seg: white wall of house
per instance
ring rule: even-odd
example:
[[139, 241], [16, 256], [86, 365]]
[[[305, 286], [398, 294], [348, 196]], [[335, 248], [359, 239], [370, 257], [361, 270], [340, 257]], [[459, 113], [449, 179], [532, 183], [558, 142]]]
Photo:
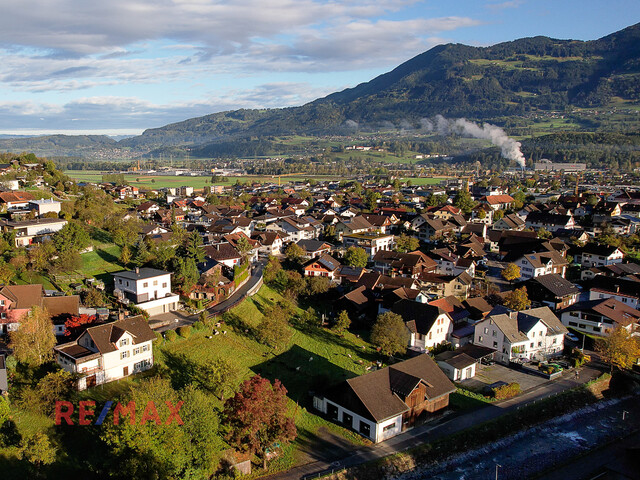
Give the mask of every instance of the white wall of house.
[[623, 252], [618, 249], [616, 249], [611, 256], [605, 256], [586, 253], [582, 253], [580, 262], [583, 267], [598, 267], [622, 263], [624, 256]]
[[153, 277], [135, 280], [121, 277], [114, 275], [115, 288], [125, 292], [133, 293], [134, 295], [141, 296], [146, 294], [148, 299], [153, 299], [162, 298], [171, 293], [171, 275], [168, 273]]
[[473, 363], [473, 364], [463, 369], [456, 368], [449, 364], [444, 361], [437, 361], [438, 366], [440, 367], [450, 380], [455, 381], [460, 381], [475, 377], [477, 363]]
[[450, 317], [445, 312], [436, 318], [436, 320], [427, 334], [423, 335], [410, 332], [409, 347], [423, 351], [432, 348], [437, 345], [450, 340], [450, 336], [453, 331], [453, 323]]
[[606, 292], [592, 289], [589, 293], [589, 300], [595, 300], [602, 299], [613, 298], [633, 308], [638, 309], [640, 303], [638, 298], [618, 293], [610, 292]]
[[[329, 417], [344, 426], [344, 414], [349, 415], [353, 418], [351, 428], [362, 435], [376, 443], [380, 442], [397, 435], [401, 433], [402, 429], [402, 415], [397, 415], [376, 423], [370, 420], [364, 418], [323, 397], [313, 397], [314, 408], [328, 415], [331, 406], [336, 407], [338, 412], [337, 417]], [[363, 433], [362, 424], [368, 426], [369, 434]]]

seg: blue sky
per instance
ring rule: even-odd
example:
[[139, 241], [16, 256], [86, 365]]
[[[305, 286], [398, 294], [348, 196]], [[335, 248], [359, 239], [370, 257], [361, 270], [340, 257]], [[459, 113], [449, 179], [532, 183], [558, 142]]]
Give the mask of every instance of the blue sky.
[[0, 133], [82, 133], [133, 134], [151, 128], [219, 111], [241, 108], [272, 108], [300, 105], [316, 98], [367, 81], [438, 44], [451, 42], [482, 46], [534, 35], [585, 40], [596, 39], [640, 21], [640, 0], [516, 0], [498, 1], [468, 0], [249, 0], [109, 0], [101, 2], [82, 0], [23, 0], [0, 6]]

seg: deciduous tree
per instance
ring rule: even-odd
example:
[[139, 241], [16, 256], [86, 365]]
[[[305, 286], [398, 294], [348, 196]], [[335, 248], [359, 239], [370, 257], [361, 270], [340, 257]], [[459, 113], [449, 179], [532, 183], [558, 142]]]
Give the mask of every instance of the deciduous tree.
[[344, 334], [344, 332], [351, 326], [351, 321], [346, 311], [342, 310], [339, 314], [333, 327], [333, 330], [340, 335]]
[[354, 246], [350, 246], [347, 250], [344, 257], [344, 260], [347, 265], [354, 267], [366, 267], [368, 260], [368, 256], [365, 250], [362, 248]]
[[607, 337], [600, 339], [596, 342], [596, 350], [604, 361], [610, 365], [611, 371], [616, 367], [620, 369], [629, 369], [640, 355], [640, 343], [636, 337], [632, 337], [626, 329], [621, 327], [616, 327]]
[[520, 271], [520, 267], [514, 263], [510, 263], [502, 270], [501, 274], [504, 279], [510, 282], [512, 282], [520, 277], [521, 272]]
[[417, 250], [420, 244], [418, 239], [413, 236], [403, 234], [396, 237], [395, 242], [395, 246], [394, 250], [401, 253], [405, 253]]
[[389, 311], [382, 314], [378, 315], [376, 322], [372, 328], [371, 339], [372, 344], [380, 348], [382, 353], [388, 355], [393, 355], [397, 353], [402, 354], [406, 352], [409, 338], [409, 333], [401, 316]]
[[286, 444], [295, 438], [297, 434], [294, 419], [287, 415], [287, 389], [276, 379], [272, 385], [269, 380], [256, 375], [244, 382], [237, 393], [225, 403], [223, 416], [228, 427], [227, 441], [237, 449], [255, 454], [259, 453], [263, 459], [263, 465], [266, 469], [266, 456], [268, 449], [277, 443]]
[[509, 308], [513, 310], [519, 311], [524, 310], [530, 307], [531, 303], [528, 297], [526, 287], [522, 287], [512, 291], [505, 295], [504, 300], [505, 300], [504, 305]]
[[10, 332], [10, 347], [13, 351], [16, 358], [19, 362], [32, 366], [38, 366], [53, 358], [53, 347], [57, 344], [53, 330], [53, 325], [46, 309], [35, 306], [21, 318], [19, 327], [16, 331]]

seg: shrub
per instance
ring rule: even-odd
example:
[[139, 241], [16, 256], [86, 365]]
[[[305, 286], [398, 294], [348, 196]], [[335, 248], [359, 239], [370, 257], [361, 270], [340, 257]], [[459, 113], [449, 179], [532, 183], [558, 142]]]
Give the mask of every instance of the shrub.
[[165, 339], [170, 342], [172, 342], [176, 340], [177, 338], [177, 334], [174, 330], [170, 330], [165, 333]]
[[521, 393], [521, 389], [519, 384], [514, 382], [509, 384], [500, 386], [492, 389], [492, 393], [495, 399], [498, 400], [508, 399], [516, 396]]
[[200, 321], [196, 321], [192, 326], [194, 330], [201, 330], [204, 328], [204, 324]]
[[177, 333], [182, 337], [185, 338], [185, 339], [190, 337], [192, 328], [190, 327], [192, 326], [182, 326], [184, 327], [180, 327], [177, 329]]

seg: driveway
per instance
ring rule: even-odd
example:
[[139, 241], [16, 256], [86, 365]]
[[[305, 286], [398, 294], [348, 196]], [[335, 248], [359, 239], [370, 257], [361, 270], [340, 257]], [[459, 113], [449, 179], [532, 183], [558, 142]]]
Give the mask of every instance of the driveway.
[[518, 383], [523, 391], [532, 389], [549, 381], [543, 377], [512, 369], [496, 363], [490, 366], [481, 365], [477, 368], [475, 377], [459, 382], [463, 387], [475, 391], [481, 392], [485, 386], [501, 381], [508, 383]]

